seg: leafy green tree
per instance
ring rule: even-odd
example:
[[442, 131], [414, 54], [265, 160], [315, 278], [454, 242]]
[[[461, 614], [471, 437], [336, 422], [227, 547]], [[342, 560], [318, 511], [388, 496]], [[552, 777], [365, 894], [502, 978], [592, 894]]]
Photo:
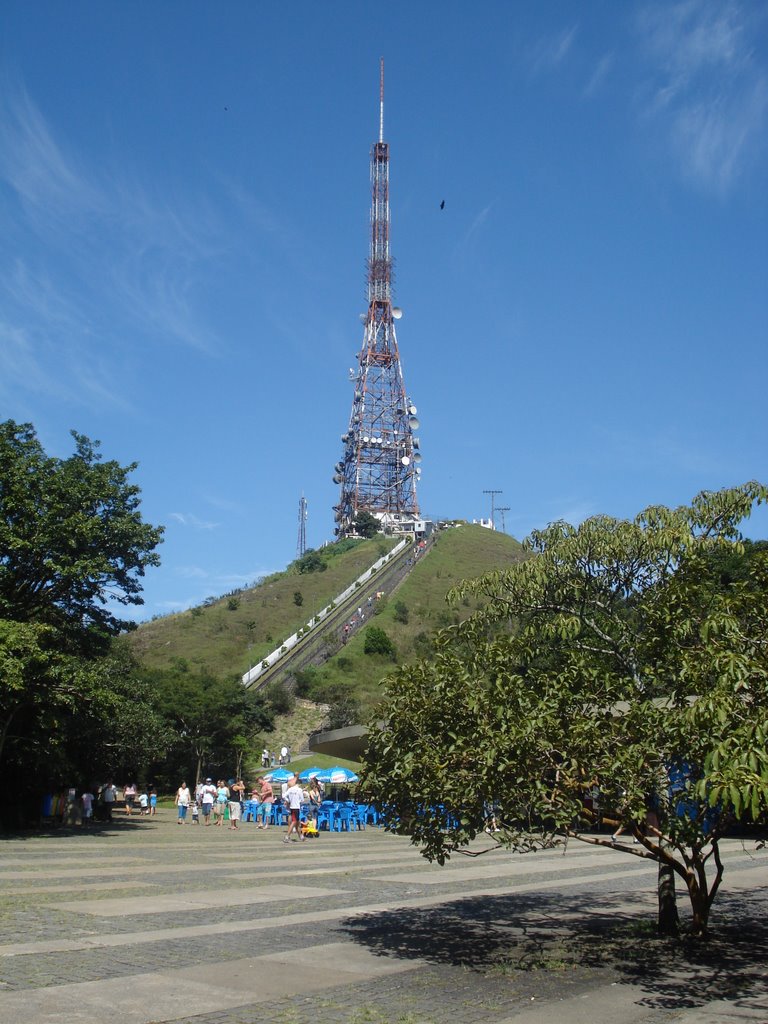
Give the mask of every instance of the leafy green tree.
[[[561, 522], [531, 534], [526, 561], [458, 586], [452, 599], [471, 594], [487, 600], [485, 608], [439, 637], [435, 660], [401, 668], [388, 682], [384, 702], [375, 715], [388, 726], [371, 729], [364, 783], [368, 797], [387, 808], [391, 829], [411, 835], [426, 857], [442, 862], [483, 830], [490, 806], [495, 808], [501, 844], [524, 851], [572, 838], [657, 862], [660, 868], [659, 924], [663, 931], [674, 931], [677, 918], [670, 878], [682, 881], [690, 898], [693, 934], [704, 935], [724, 870], [718, 842], [734, 818], [757, 822], [768, 808], [768, 558], [763, 550], [754, 551], [740, 577], [724, 582], [718, 566], [724, 553], [740, 559], [744, 552], [738, 525], [768, 494], [766, 487], [752, 483], [729, 490], [700, 494], [688, 508], [649, 507], [630, 522], [595, 516], [576, 528]], [[622, 825], [638, 844], [616, 842], [594, 830], [600, 823], [583, 798], [598, 785], [611, 829]]]
[[371, 655], [378, 654], [383, 655], [394, 660], [396, 656], [396, 650], [393, 642], [385, 630], [375, 626], [368, 626], [365, 631], [364, 648], [364, 653]]
[[56, 627], [73, 652], [102, 652], [108, 645], [108, 638], [135, 624], [119, 619], [113, 611], [115, 605], [141, 605], [141, 581], [146, 568], [160, 563], [155, 549], [161, 541], [162, 529], [142, 522], [138, 487], [127, 480], [137, 464], [122, 467], [115, 461], [102, 462], [97, 443], [73, 431], [76, 453], [65, 460], [46, 456], [31, 424], [20, 425], [10, 420], [0, 424], [0, 617], [19, 622], [35, 622]]
[[360, 510], [357, 514], [354, 521], [354, 527], [356, 534], [360, 537], [367, 539], [374, 537], [377, 533], [381, 532], [381, 523], [373, 514], [365, 510]]
[[316, 572], [323, 572], [327, 570], [327, 566], [321, 554], [317, 551], [313, 549], [308, 549], [304, 555], [294, 563], [295, 567], [299, 574], [306, 574]]
[[272, 730], [274, 715], [261, 694], [244, 688], [239, 680], [222, 680], [204, 671], [196, 672], [171, 669], [167, 670], [145, 670], [145, 679], [151, 688], [156, 706], [171, 732], [173, 739], [167, 756], [154, 762], [153, 770], [159, 782], [173, 789], [181, 776], [198, 782], [203, 773], [229, 776], [238, 771], [244, 754], [255, 742], [257, 735]]
[[[155, 551], [163, 531], [143, 522], [139, 509], [139, 489], [128, 480], [136, 464], [123, 467], [114, 461], [101, 462], [97, 444], [74, 432], [75, 453], [67, 459], [47, 457], [31, 425], [6, 421], [0, 424], [0, 754], [7, 783], [22, 792], [49, 784], [54, 771], [73, 773], [89, 770], [94, 744], [77, 743], [87, 729], [110, 738], [110, 751], [101, 748], [104, 758], [113, 766], [122, 747], [121, 688], [127, 676], [115, 668], [115, 656], [108, 657], [114, 635], [134, 625], [115, 614], [120, 605], [141, 605], [141, 580], [147, 567], [160, 562]], [[135, 744], [140, 747], [145, 736], [157, 741], [157, 722], [139, 695], [134, 723]], [[79, 765], [72, 759], [79, 746], [83, 759]]]
[[297, 607], [302, 607], [304, 599], [301, 591], [294, 591], [293, 599], [294, 603]]

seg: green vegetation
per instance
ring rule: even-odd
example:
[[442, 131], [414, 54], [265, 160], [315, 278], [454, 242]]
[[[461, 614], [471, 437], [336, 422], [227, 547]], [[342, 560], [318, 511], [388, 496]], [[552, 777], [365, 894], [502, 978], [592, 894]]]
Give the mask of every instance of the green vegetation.
[[393, 642], [385, 630], [375, 626], [369, 626], [365, 629], [364, 636], [364, 643], [363, 650], [366, 655], [382, 655], [392, 660], [396, 660], [396, 651]]
[[388, 727], [371, 729], [364, 784], [368, 797], [391, 810], [391, 828], [411, 836], [426, 856], [441, 863], [482, 831], [493, 806], [501, 842], [519, 851], [551, 845], [561, 836], [610, 847], [610, 838], [593, 834], [602, 814], [586, 807], [583, 799], [596, 785], [612, 828], [621, 825], [638, 843], [615, 846], [622, 853], [654, 860], [659, 866], [659, 927], [668, 934], [677, 931], [674, 877], [686, 887], [692, 910], [692, 934], [706, 935], [710, 909], [723, 875], [718, 839], [734, 819], [758, 825], [768, 812], [768, 550], [742, 542], [737, 528], [755, 504], [768, 500], [768, 488], [754, 482], [738, 488], [699, 495], [688, 508], [649, 508], [629, 522], [598, 515], [576, 528], [560, 522], [532, 534], [524, 562], [458, 585], [451, 595], [456, 608], [480, 599], [484, 605], [459, 628], [445, 630], [437, 641], [435, 658], [401, 668], [388, 679], [385, 700], [376, 714]]
[[[144, 623], [126, 639], [136, 657], [149, 668], [166, 668], [182, 657], [195, 671], [203, 670], [223, 677], [239, 677], [252, 666], [256, 665], [284, 639], [299, 629], [378, 558], [382, 546], [385, 553], [394, 546], [395, 541], [379, 537], [371, 541], [345, 540], [304, 556], [282, 573], [273, 574], [254, 587], [217, 599], [210, 598], [203, 606]], [[309, 555], [324, 566], [324, 571], [307, 571], [301, 567]], [[301, 605], [296, 603], [298, 575], [301, 575]], [[234, 610], [228, 605], [233, 597], [239, 602]]]
[[155, 552], [163, 531], [143, 522], [139, 510], [139, 489], [128, 480], [135, 466], [101, 461], [97, 444], [74, 432], [75, 453], [67, 459], [47, 457], [31, 424], [20, 425], [10, 420], [0, 424], [0, 759], [6, 783], [16, 795], [10, 811], [20, 812], [27, 793], [49, 780], [98, 764], [103, 772], [118, 763], [131, 747], [142, 755], [164, 743], [164, 728], [129, 657], [113, 649], [112, 638], [129, 625], [113, 613], [115, 605], [140, 605], [141, 579], [146, 568], [160, 562]]
[[[376, 628], [384, 630], [396, 650], [398, 663], [403, 664], [420, 657], [430, 657], [433, 649], [432, 638], [439, 629], [461, 622], [486, 602], [480, 597], [470, 597], [451, 608], [446, 600], [449, 590], [463, 580], [491, 570], [509, 567], [522, 558], [523, 550], [520, 544], [509, 536], [472, 525], [462, 525], [441, 532], [433, 549], [425, 559], [417, 564], [391, 600], [382, 600], [365, 609], [366, 617], [373, 615]], [[350, 697], [358, 702], [363, 720], [382, 697], [381, 681], [393, 668], [391, 655], [364, 653], [367, 630], [364, 628], [349, 640], [340, 653], [302, 677], [303, 694], [311, 699], [333, 704]]]
[[362, 510], [357, 513], [354, 523], [355, 532], [361, 537], [368, 539], [373, 538], [381, 529], [381, 525], [378, 519], [368, 511]]

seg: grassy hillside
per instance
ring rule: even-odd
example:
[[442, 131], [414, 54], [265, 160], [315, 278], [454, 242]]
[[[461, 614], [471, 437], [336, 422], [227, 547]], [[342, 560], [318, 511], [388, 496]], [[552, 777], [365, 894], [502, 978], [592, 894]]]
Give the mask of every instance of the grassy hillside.
[[[417, 564], [407, 579], [379, 612], [372, 617], [371, 624], [385, 630], [395, 645], [397, 663], [404, 663], [431, 652], [431, 635], [439, 629], [464, 619], [480, 605], [475, 599], [467, 599], [455, 608], [446, 604], [446, 593], [461, 580], [510, 565], [522, 557], [522, 547], [512, 537], [476, 526], [467, 525], [441, 532], [434, 548], [424, 560]], [[364, 713], [378, 700], [381, 678], [393, 669], [395, 663], [391, 658], [364, 653], [365, 626], [340, 652], [319, 669], [311, 670], [308, 695], [314, 699], [338, 701], [340, 690], [346, 690], [360, 702]]]
[[[204, 668], [219, 676], [239, 676], [271, 651], [328, 603], [376, 560], [392, 548], [396, 542], [380, 536], [372, 540], [349, 542], [329, 546], [318, 552], [326, 566], [325, 571], [299, 573], [297, 562], [285, 572], [268, 577], [259, 586], [237, 592], [182, 613], [171, 615], [143, 624], [126, 638], [131, 648], [144, 664], [152, 668], [169, 667], [181, 659], [193, 668]], [[297, 591], [301, 595], [302, 605], [295, 604]]]

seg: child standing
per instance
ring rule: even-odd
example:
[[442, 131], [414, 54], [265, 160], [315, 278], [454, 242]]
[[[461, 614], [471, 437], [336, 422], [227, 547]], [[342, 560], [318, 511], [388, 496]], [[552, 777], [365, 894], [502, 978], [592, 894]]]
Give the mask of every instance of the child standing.
[[88, 824], [92, 821], [94, 797], [90, 790], [86, 790], [81, 796], [82, 812], [82, 820], [83, 824]]

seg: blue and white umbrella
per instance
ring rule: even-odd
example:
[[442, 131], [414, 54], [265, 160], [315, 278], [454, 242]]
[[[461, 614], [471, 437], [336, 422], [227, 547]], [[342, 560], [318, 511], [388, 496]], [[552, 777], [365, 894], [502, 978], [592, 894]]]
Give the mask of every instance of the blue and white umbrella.
[[309, 781], [322, 773], [323, 769], [316, 767], [310, 767], [303, 770], [298, 776], [299, 781], [305, 782]]
[[335, 766], [330, 768], [324, 769], [316, 775], [317, 780], [325, 784], [336, 785], [352, 784], [359, 781], [359, 776], [353, 771], [345, 767]]
[[295, 773], [283, 767], [279, 767], [265, 773], [263, 776], [267, 781], [279, 783], [285, 782], [293, 778]]

